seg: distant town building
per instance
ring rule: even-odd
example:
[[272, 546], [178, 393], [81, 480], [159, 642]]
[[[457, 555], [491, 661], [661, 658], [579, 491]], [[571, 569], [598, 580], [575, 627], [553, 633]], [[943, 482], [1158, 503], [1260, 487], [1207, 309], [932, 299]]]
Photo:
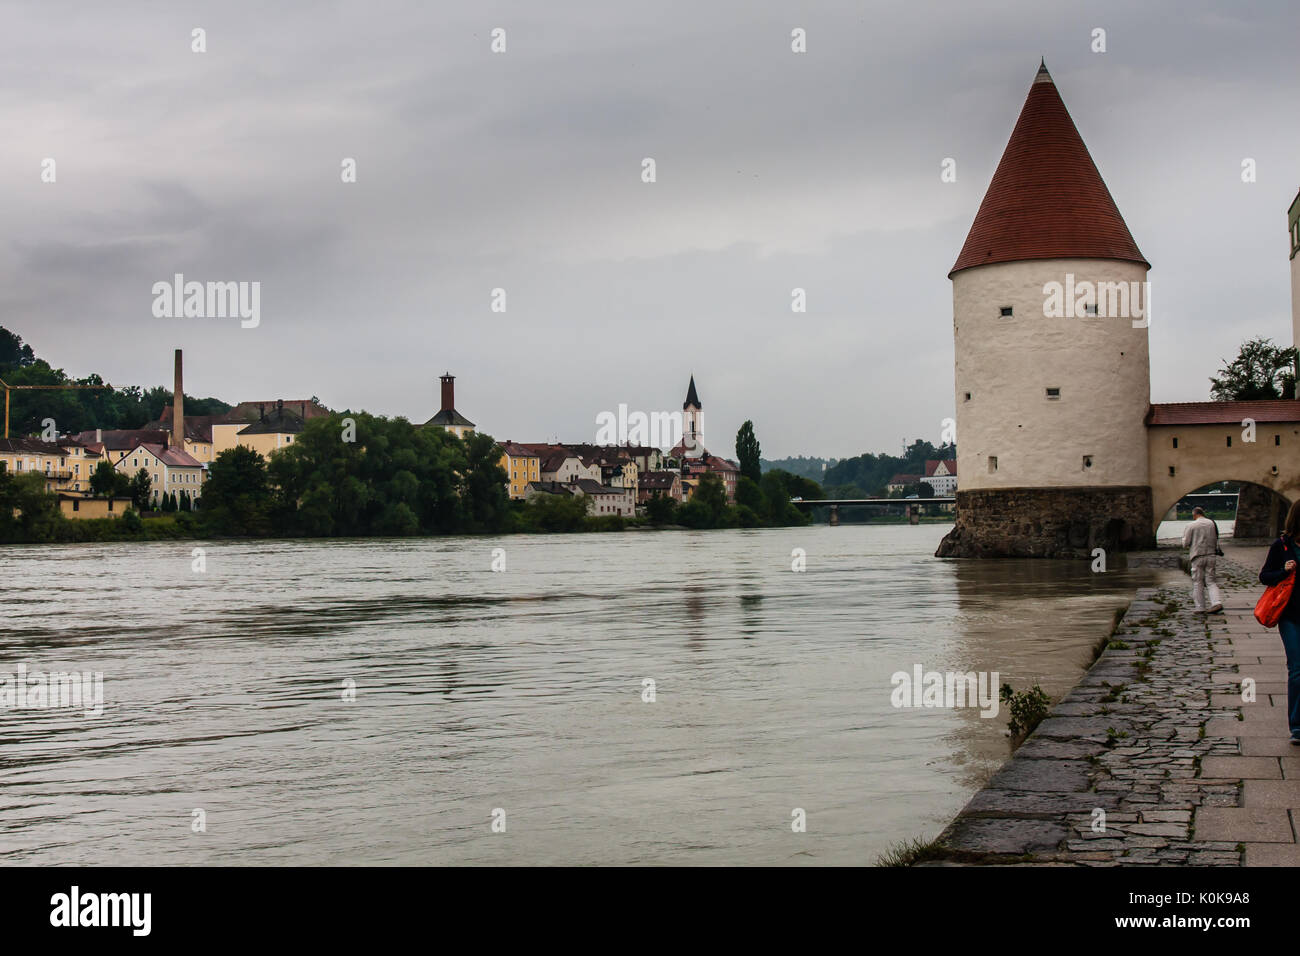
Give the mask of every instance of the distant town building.
[[524, 499], [527, 483], [541, 480], [539, 453], [526, 446], [508, 440], [501, 444], [502, 454], [501, 465], [508, 475], [508, 494], [511, 499]]
[[886, 494], [895, 494], [903, 491], [907, 488], [921, 483], [924, 476], [915, 474], [898, 473], [891, 477], [886, 486]]
[[165, 443], [142, 442], [114, 462], [114, 467], [128, 477], [134, 477], [140, 469], [147, 472], [151, 480], [150, 503], [159, 506], [164, 495], [186, 493], [193, 502], [200, 499], [206, 472], [205, 466], [180, 448], [169, 446]]
[[950, 497], [955, 494], [957, 487], [957, 463], [955, 459], [947, 460], [927, 460], [925, 464], [926, 474], [918, 479], [920, 483], [928, 484], [934, 491], [935, 497]]
[[649, 471], [640, 474], [637, 495], [637, 505], [644, 505], [651, 497], [658, 496], [671, 499], [680, 503], [683, 497], [681, 472], [675, 471]]
[[454, 386], [455, 376], [445, 372], [440, 378], [441, 386], [441, 410], [425, 423], [423, 427], [434, 427], [443, 429], [461, 438], [474, 431], [474, 423], [458, 412], [455, 407], [454, 394]]
[[587, 499], [587, 514], [594, 516], [615, 515], [623, 517], [634, 517], [636, 509], [635, 493], [633, 489], [616, 488], [603, 485], [598, 481], [585, 478], [577, 478], [562, 482], [545, 480], [527, 483], [523, 496], [527, 501], [541, 494], [560, 495], [567, 494]]

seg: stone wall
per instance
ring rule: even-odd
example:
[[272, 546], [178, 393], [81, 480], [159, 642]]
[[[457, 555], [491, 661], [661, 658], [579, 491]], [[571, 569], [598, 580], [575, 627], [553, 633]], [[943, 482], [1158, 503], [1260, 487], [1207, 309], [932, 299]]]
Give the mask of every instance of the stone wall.
[[936, 557], [1001, 557], [1090, 558], [1095, 547], [1114, 552], [1154, 547], [1151, 488], [1143, 486], [1119, 487], [1023, 488], [957, 491], [955, 526], [941, 542]]
[[1281, 496], [1269, 489], [1258, 485], [1244, 483], [1240, 486], [1233, 537], [1238, 538], [1273, 538], [1277, 536], [1286, 517], [1287, 503]]

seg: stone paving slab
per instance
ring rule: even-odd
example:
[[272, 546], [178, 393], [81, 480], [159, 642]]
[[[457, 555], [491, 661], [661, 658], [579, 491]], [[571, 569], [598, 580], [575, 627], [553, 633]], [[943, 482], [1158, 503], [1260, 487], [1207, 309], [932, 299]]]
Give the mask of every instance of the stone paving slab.
[[[1141, 589], [1114, 633], [1130, 647], [1106, 649], [1092, 668], [940, 836], [939, 845], [955, 851], [948, 862], [1094, 866], [1139, 865], [1300, 866], [1297, 822], [1300, 811], [1300, 748], [1290, 746], [1287, 722], [1285, 655], [1275, 630], [1262, 629], [1251, 612], [1261, 590], [1256, 577], [1268, 548], [1238, 546], [1225, 540], [1227, 555], [1219, 564], [1226, 613], [1203, 616], [1192, 611], [1188, 585]], [[1242, 680], [1253, 680], [1254, 700], [1243, 700]], [[1172, 559], [1163, 551], [1155, 561]]]

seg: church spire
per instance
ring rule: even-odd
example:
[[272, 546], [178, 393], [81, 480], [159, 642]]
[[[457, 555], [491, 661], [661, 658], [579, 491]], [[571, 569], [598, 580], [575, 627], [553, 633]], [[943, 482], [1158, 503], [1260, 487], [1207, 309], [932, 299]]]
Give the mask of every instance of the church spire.
[[702, 408], [697, 394], [695, 382], [692, 374], [690, 381], [686, 398], [683, 407], [684, 410], [690, 407]]

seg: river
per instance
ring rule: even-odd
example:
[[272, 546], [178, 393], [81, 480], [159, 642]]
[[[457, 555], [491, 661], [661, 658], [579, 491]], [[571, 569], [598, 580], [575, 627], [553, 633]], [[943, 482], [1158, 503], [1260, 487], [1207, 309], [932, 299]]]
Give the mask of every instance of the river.
[[[864, 864], [901, 839], [935, 835], [1007, 755], [1005, 710], [986, 720], [975, 709], [894, 708], [890, 677], [896, 671], [994, 671], [1018, 688], [1038, 682], [1055, 698], [1073, 686], [1133, 590], [1168, 572], [1088, 569], [1086, 562], [944, 561], [931, 557], [947, 526], [846, 526], [789, 529], [384, 540], [204, 542], [201, 572], [189, 542], [0, 548], [0, 675], [67, 670], [103, 673], [103, 714], [65, 707], [0, 709], [0, 861], [11, 864]], [[801, 550], [807, 570], [791, 570]], [[807, 832], [793, 831], [800, 810]]]

